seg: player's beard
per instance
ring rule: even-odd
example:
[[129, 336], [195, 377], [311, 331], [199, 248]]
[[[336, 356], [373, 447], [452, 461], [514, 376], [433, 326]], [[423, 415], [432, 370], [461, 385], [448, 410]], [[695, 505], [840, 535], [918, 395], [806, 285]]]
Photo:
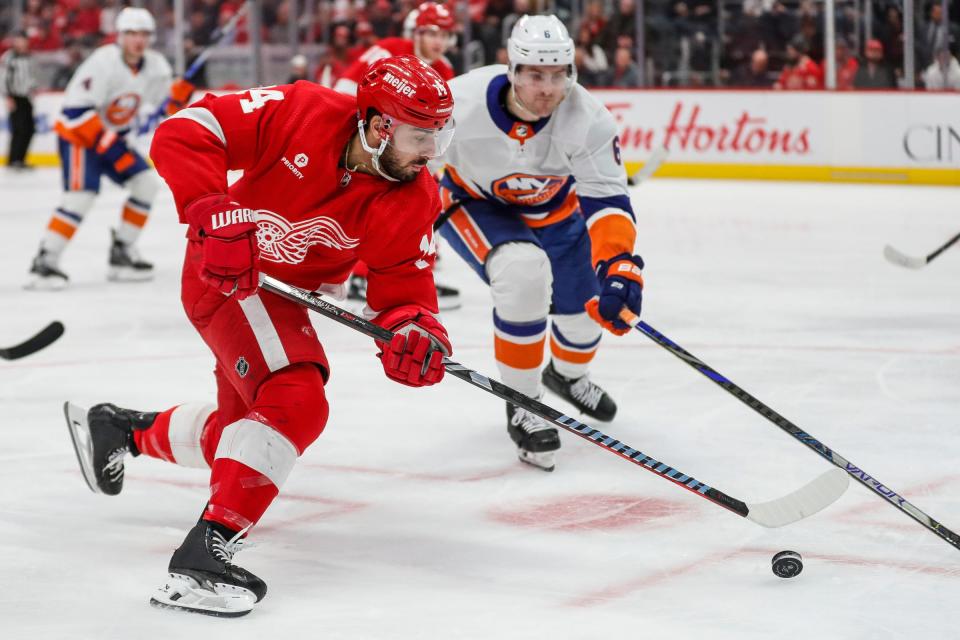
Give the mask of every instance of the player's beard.
[[425, 156], [418, 157], [405, 164], [401, 162], [398, 156], [398, 152], [391, 146], [387, 145], [379, 160], [382, 170], [392, 177], [402, 182], [410, 182], [416, 179], [428, 158]]

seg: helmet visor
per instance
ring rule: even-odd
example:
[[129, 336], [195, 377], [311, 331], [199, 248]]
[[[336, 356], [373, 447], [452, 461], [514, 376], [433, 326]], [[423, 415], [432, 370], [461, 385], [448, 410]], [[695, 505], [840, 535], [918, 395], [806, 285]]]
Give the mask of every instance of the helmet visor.
[[575, 81], [575, 76], [572, 65], [533, 66], [523, 65], [514, 72], [514, 83], [517, 87], [548, 91], [561, 90], [565, 92], [569, 91]]
[[429, 129], [395, 120], [391, 124], [391, 134], [389, 140], [389, 144], [402, 153], [435, 158], [444, 154], [453, 138], [455, 129], [454, 122], [452, 118], [441, 128]]

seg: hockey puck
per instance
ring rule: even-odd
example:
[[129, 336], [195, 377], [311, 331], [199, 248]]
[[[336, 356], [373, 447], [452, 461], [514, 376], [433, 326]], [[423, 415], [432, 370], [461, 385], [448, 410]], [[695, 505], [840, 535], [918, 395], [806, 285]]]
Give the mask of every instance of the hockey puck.
[[793, 551], [785, 550], [774, 555], [772, 559], [772, 570], [775, 575], [781, 578], [792, 578], [800, 574], [803, 568], [802, 558], [799, 553]]

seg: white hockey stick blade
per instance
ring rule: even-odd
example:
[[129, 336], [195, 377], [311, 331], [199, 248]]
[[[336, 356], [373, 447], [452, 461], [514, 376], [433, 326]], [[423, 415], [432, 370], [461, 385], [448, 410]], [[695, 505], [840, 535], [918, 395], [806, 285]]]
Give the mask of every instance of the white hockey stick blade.
[[817, 513], [840, 498], [849, 486], [849, 476], [845, 471], [837, 468], [827, 471], [804, 486], [790, 494], [771, 501], [757, 504], [747, 504], [749, 511], [747, 518], [765, 527], [772, 528], [782, 527]]
[[926, 266], [927, 262], [926, 258], [918, 258], [904, 254], [890, 245], [886, 245], [884, 249], [884, 256], [890, 262], [909, 269], [920, 269]]
[[98, 487], [93, 469], [93, 447], [87, 420], [88, 410], [68, 402], [64, 402], [64, 412], [71, 439], [84, 479], [91, 490], [95, 493], [102, 493]]
[[669, 153], [666, 149], [661, 147], [655, 150], [644, 164], [642, 168], [628, 178], [628, 182], [631, 186], [635, 186], [650, 178], [657, 171], [667, 158]]

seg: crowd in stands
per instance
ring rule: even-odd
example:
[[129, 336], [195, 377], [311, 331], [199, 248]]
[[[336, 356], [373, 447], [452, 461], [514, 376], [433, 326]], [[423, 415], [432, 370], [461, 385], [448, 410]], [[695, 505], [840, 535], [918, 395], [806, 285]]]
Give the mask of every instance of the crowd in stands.
[[[580, 80], [584, 85], [619, 87], [654, 86], [730, 86], [792, 90], [824, 88], [825, 79], [823, 2], [806, 0], [645, 0], [645, 65], [636, 60], [635, 0], [468, 0], [471, 43], [458, 42], [448, 55], [459, 73], [467, 62], [473, 66], [505, 61], [504, 43], [515, 21], [525, 13], [552, 11], [568, 24], [577, 41], [576, 57]], [[293, 32], [300, 42], [324, 42], [320, 59], [307, 60], [306, 76], [330, 86], [347, 65], [380, 38], [404, 35], [404, 18], [419, 0], [334, 0], [300, 1], [297, 28], [290, 31], [290, 0], [262, 0], [261, 33], [264, 42], [286, 44]], [[836, 88], [896, 88], [903, 80], [903, 0], [872, 0], [871, 38], [866, 38], [863, 17], [856, 10], [868, 0], [836, 0]], [[64, 51], [64, 67], [53, 80], [53, 88], [62, 88], [84, 52], [115, 37], [113, 25], [116, 14], [127, 3], [122, 0], [25, 0], [21, 23], [34, 51]], [[945, 21], [940, 0], [915, 1], [915, 62], [917, 85], [931, 89], [960, 89], [960, 64], [956, 59], [960, 36], [960, 0], [950, 0], [949, 21]], [[187, 0], [188, 58], [213, 40], [219, 28], [241, 8], [242, 0]], [[141, 4], [155, 13], [158, 26], [156, 47], [169, 53], [173, 31], [172, 0], [146, 0]], [[10, 2], [0, 12], [0, 34], [12, 30]], [[246, 17], [233, 38], [238, 45], [250, 40]], [[305, 7], [315, 7], [313, 14], [302, 14]]]

